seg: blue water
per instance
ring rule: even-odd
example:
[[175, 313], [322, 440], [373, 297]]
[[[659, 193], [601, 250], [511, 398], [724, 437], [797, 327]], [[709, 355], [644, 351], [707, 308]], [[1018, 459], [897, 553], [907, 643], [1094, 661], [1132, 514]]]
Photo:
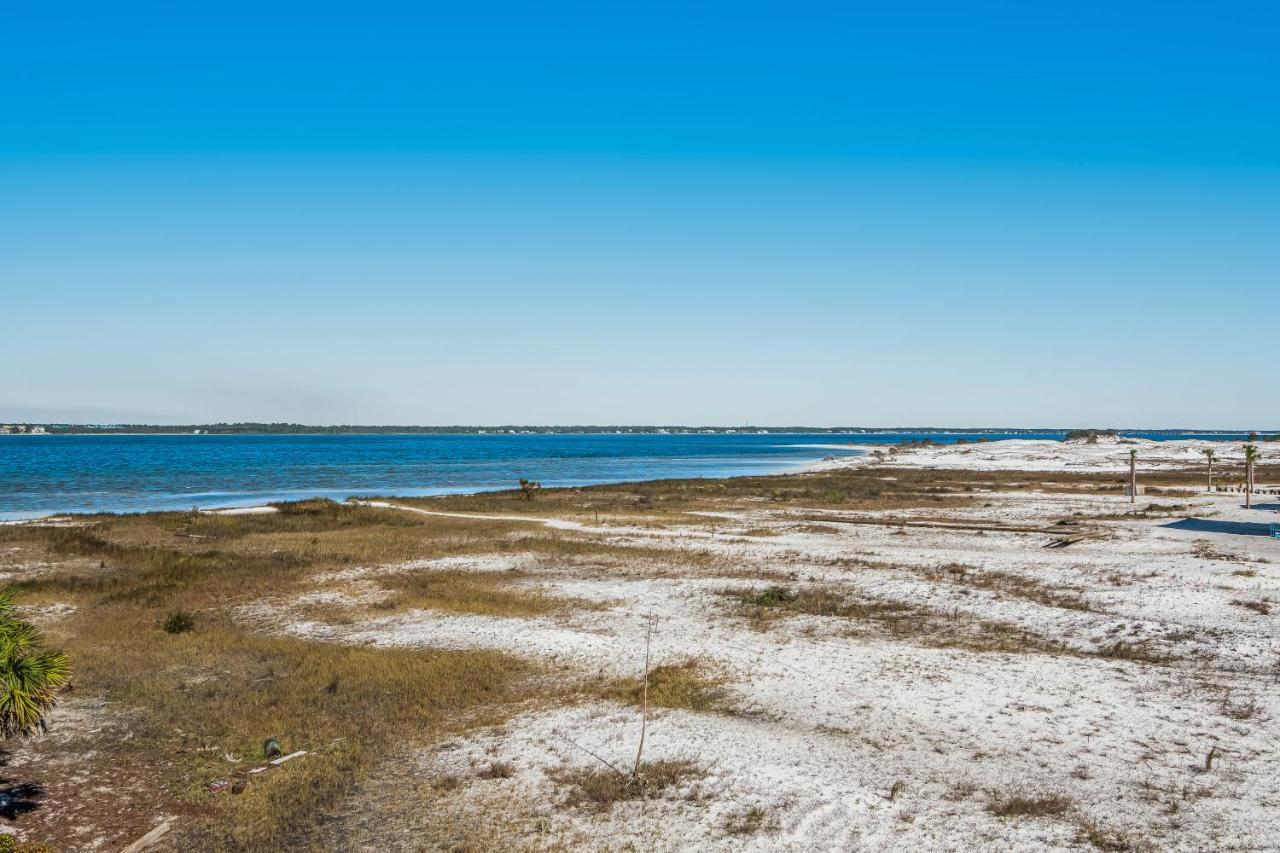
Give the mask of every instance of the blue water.
[[[856, 454], [841, 443], [888, 443], [924, 438], [945, 442], [971, 436], [943, 433], [879, 433], [875, 434], [705, 434], [681, 435], [549, 434], [529, 435], [130, 435], [0, 436], [0, 518], [12, 519], [67, 512], [121, 512], [237, 506], [318, 496], [337, 499], [370, 494], [425, 495], [514, 488], [519, 477], [538, 480], [548, 487], [664, 478], [713, 477], [793, 471], [824, 457]], [[1061, 438], [1061, 431], [1015, 437]], [[986, 434], [992, 440], [1012, 435]]]

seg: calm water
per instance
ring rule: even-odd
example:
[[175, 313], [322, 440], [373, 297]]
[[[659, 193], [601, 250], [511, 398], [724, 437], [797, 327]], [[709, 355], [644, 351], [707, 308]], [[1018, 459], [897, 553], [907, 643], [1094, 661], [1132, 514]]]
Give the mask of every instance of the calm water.
[[[335, 498], [375, 494], [421, 495], [513, 488], [520, 477], [538, 480], [548, 487], [678, 477], [710, 477], [790, 471], [826, 457], [856, 454], [841, 443], [887, 443], [930, 437], [937, 441], [956, 441], [961, 434], [879, 434], [663, 435], [301, 435], [241, 436], [175, 435], [0, 436], [0, 518], [18, 518], [65, 512], [118, 512], [246, 505], [316, 496]], [[1061, 438], [1057, 432], [1016, 437]]]

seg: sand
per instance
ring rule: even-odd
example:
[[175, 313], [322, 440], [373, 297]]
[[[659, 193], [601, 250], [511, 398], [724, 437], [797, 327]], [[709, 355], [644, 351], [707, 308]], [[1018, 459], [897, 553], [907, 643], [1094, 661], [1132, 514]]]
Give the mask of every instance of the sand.
[[[646, 620], [655, 619], [654, 664], [699, 658], [727, 676], [734, 713], [657, 710], [648, 727], [646, 757], [694, 760], [705, 773], [650, 801], [622, 803], [603, 813], [563, 805], [565, 791], [549, 770], [600, 765], [587, 750], [622, 766], [634, 758], [640, 723], [635, 709], [597, 700], [527, 712], [501, 728], [403, 757], [415, 779], [462, 778], [433, 808], [516, 848], [756, 850], [1037, 850], [1080, 849], [1280, 850], [1280, 788], [1275, 721], [1280, 712], [1280, 631], [1269, 608], [1280, 608], [1280, 541], [1261, 535], [1277, 516], [1275, 500], [1245, 511], [1238, 495], [1216, 493], [1141, 501], [1158, 516], [1097, 521], [1104, 535], [1059, 550], [1046, 549], [1043, 534], [841, 524], [835, 517], [815, 533], [786, 509], [717, 513], [715, 527], [637, 527], [543, 519], [543, 523], [612, 541], [709, 551], [730, 558], [742, 570], [731, 577], [697, 571], [649, 576], [581, 562], [549, 566], [525, 554], [421, 562], [410, 569], [503, 570], [519, 564], [531, 589], [606, 602], [609, 607], [555, 618], [493, 618], [417, 611], [332, 625], [277, 613], [277, 630], [322, 641], [409, 647], [498, 648], [535, 658], [567, 672], [636, 676], [642, 665]], [[965, 625], [986, 619], [1060, 644], [1058, 654], [973, 651], [821, 616], [789, 617], [762, 631], [728, 609], [725, 588], [762, 586], [748, 577], [753, 570], [790, 573], [792, 585], [834, 583], [859, 600], [902, 603], [949, 614]], [[899, 453], [894, 464], [1037, 470], [1117, 470], [1127, 463], [1127, 445], [1013, 441]], [[991, 493], [982, 505], [952, 516], [1043, 526], [1076, 513], [1109, 517], [1132, 507], [1116, 494]], [[1194, 464], [1200, 442], [1137, 443], [1145, 466]], [[995, 815], [992, 804], [1013, 795], [1061, 799], [1058, 814], [1022, 817]], [[1019, 592], [1015, 585], [972, 582], [981, 577], [1025, 579], [1076, 601], [1067, 607]], [[366, 600], [382, 566], [348, 573], [354, 600]], [[1169, 658], [1160, 663], [1106, 657], [1118, 641]], [[496, 760], [511, 764], [510, 778], [481, 779], [476, 771]], [[390, 843], [394, 820], [360, 840], [369, 847]], [[938, 570], [956, 562], [970, 567], [966, 576]]]
[[[1214, 449], [1218, 464], [1242, 464], [1243, 458], [1242, 443], [1200, 440], [1157, 441], [1138, 438], [1115, 438], [1102, 436], [1097, 442], [1015, 439], [998, 441], [902, 448], [893, 453], [884, 445], [858, 446], [868, 455], [841, 458], [820, 463], [825, 468], [889, 463], [898, 466], [961, 470], [1117, 472], [1129, 470], [1129, 450], [1137, 450], [1137, 468], [1141, 471], [1164, 470], [1206, 466], [1205, 450]], [[1263, 463], [1280, 463], [1280, 446], [1273, 443], [1259, 443]]]

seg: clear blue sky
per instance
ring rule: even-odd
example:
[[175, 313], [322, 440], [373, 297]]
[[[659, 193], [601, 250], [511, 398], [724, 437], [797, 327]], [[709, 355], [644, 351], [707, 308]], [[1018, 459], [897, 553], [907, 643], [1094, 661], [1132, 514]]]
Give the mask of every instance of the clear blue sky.
[[640, 423], [1278, 427], [1280, 240], [1280, 7], [1266, 2], [391, 3], [26, 3], [5, 8], [0, 42], [0, 419], [145, 421], [290, 420], [318, 423]]

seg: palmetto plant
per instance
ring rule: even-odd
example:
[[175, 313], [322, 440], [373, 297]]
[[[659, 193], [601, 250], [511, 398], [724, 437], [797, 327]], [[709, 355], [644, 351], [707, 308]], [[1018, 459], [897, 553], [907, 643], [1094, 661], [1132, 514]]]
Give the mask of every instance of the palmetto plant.
[[1251, 497], [1253, 489], [1254, 467], [1259, 457], [1259, 452], [1257, 446], [1252, 444], [1244, 444], [1245, 468], [1245, 504], [1246, 508], [1251, 507]]
[[1207, 448], [1202, 451], [1207, 461], [1207, 491], [1212, 491], [1213, 487], [1213, 464], [1216, 458], [1216, 451], [1212, 448]]
[[70, 674], [69, 659], [65, 654], [47, 649], [39, 629], [16, 616], [11, 590], [0, 590], [0, 738], [27, 735], [44, 730], [44, 717], [56, 704], [59, 692], [67, 684]]

